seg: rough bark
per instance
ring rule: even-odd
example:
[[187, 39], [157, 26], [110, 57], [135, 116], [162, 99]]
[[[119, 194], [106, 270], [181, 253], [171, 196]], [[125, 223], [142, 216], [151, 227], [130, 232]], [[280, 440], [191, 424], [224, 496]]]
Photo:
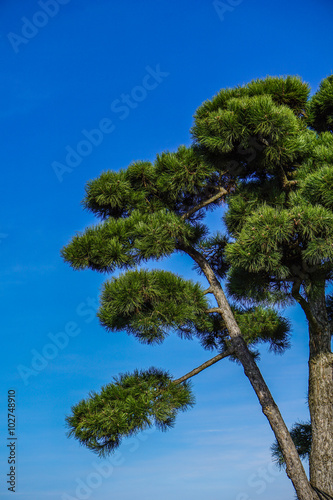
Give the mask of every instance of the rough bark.
[[309, 323], [309, 406], [312, 429], [312, 440], [310, 458], [310, 481], [313, 486], [333, 497], [333, 355], [331, 351], [331, 334], [325, 302], [325, 289], [323, 284], [320, 291], [308, 296], [309, 311], [307, 315]]
[[181, 248], [199, 265], [206, 277], [210, 285], [210, 290], [214, 295], [218, 305], [220, 312], [227, 327], [231, 340], [231, 348], [233, 349], [242, 365], [245, 373], [249, 380], [256, 394], [261, 406], [262, 411], [267, 418], [271, 427], [280, 446], [286, 463], [286, 472], [294, 487], [299, 500], [318, 500], [317, 495], [312, 488], [309, 482], [298, 454], [287, 427], [254, 359], [249, 350], [242, 336], [238, 325], [236, 321], [220, 284], [208, 262], [201, 254], [191, 247]]

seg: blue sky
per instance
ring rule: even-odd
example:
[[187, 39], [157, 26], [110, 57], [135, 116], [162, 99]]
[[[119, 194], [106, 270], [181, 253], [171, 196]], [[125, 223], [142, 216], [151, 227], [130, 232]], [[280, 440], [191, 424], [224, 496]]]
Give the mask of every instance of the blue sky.
[[[1, 107], [1, 192], [2, 216], [0, 226], [2, 332], [0, 422], [2, 440], [0, 446], [0, 498], [11, 498], [5, 481], [8, 470], [6, 393], [13, 387], [17, 393], [17, 497], [26, 500], [103, 500], [207, 498], [213, 500], [293, 499], [293, 490], [286, 477], [271, 465], [269, 448], [274, 438], [241, 367], [224, 360], [193, 379], [197, 406], [179, 417], [174, 429], [166, 433], [150, 432], [124, 443], [111, 461], [100, 459], [65, 436], [64, 418], [73, 404], [120, 373], [154, 365], [168, 370], [177, 378], [210, 357], [197, 343], [169, 337], [161, 347], [143, 346], [123, 333], [107, 334], [95, 318], [96, 302], [104, 277], [90, 271], [75, 273], [60, 259], [60, 250], [75, 233], [95, 221], [80, 205], [86, 182], [108, 168], [117, 170], [138, 159], [154, 160], [156, 153], [190, 143], [189, 131], [195, 109], [223, 87], [232, 86], [270, 75], [299, 74], [315, 91], [322, 79], [332, 72], [332, 4], [329, 0], [303, 1], [225, 0], [225, 13], [211, 1], [197, 0], [174, 2], [163, 0], [134, 1], [82, 0], [2, 1], [0, 7]], [[307, 417], [307, 346], [306, 325], [299, 309], [285, 311], [293, 320], [293, 347], [281, 358], [263, 351], [260, 366], [288, 424]], [[195, 279], [189, 260], [173, 257], [157, 265]]]

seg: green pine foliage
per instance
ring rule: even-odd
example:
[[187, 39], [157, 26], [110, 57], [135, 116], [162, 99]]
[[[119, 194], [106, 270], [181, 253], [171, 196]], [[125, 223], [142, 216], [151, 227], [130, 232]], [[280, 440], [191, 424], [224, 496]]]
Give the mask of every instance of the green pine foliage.
[[[272, 308], [259, 306], [255, 307], [246, 307], [232, 306], [233, 313], [242, 332], [242, 335], [252, 354], [258, 359], [260, 354], [257, 348], [260, 343], [268, 343], [270, 351], [280, 354], [290, 347], [290, 338], [291, 326], [289, 321]], [[211, 327], [206, 329], [206, 331], [198, 332], [201, 344], [205, 349], [218, 350], [224, 353], [230, 346], [230, 338], [224, 321], [216, 314], [210, 314]], [[230, 356], [230, 359], [237, 361], [236, 356]]]
[[276, 173], [282, 166], [293, 171], [292, 163], [305, 156], [308, 150], [306, 125], [302, 119], [309, 92], [309, 87], [297, 77], [277, 78], [269, 77], [264, 80], [256, 80], [244, 86], [233, 89], [222, 89], [214, 98], [200, 106], [196, 112], [194, 125], [192, 131], [195, 145], [210, 161], [224, 168], [229, 166], [230, 173], [236, 175], [240, 178], [248, 178], [254, 174], [261, 176]]
[[212, 166], [208, 165], [201, 156], [196, 153], [194, 149], [188, 148], [181, 146], [176, 153], [164, 152], [157, 156], [155, 164], [157, 179], [156, 185], [160, 197], [163, 197], [166, 206], [170, 207], [178, 213], [182, 213], [193, 205], [193, 203], [198, 204], [203, 197], [203, 191], [207, 194], [210, 189], [213, 195], [216, 189], [216, 180]]
[[308, 118], [308, 124], [319, 132], [324, 132], [326, 131], [333, 132], [333, 75], [330, 75], [321, 82], [319, 90], [311, 99], [308, 106], [309, 117]]
[[[218, 232], [213, 235], [209, 236], [199, 242], [198, 247], [203, 256], [209, 261], [210, 265], [214, 272], [219, 278], [223, 279], [225, 278], [229, 268], [230, 267], [226, 260], [225, 255], [225, 248], [228, 242], [228, 238], [224, 235]], [[198, 274], [203, 274], [201, 268], [195, 263], [194, 268]]]
[[279, 105], [284, 105], [292, 109], [296, 115], [300, 115], [306, 107], [310, 90], [309, 86], [298, 77], [290, 76], [285, 77], [268, 77], [264, 79], [257, 79], [243, 86], [238, 86], [232, 89], [229, 88], [220, 90], [217, 95], [211, 99], [204, 102], [197, 110], [195, 114], [195, 123], [213, 111], [226, 108], [227, 103], [230, 99], [237, 98], [267, 95], [271, 97], [274, 102]]
[[[290, 433], [299, 455], [303, 459], [309, 459], [311, 449], [312, 431], [311, 422], [298, 422], [290, 429]], [[285, 466], [285, 461], [280, 447], [277, 441], [271, 446], [272, 455], [273, 459], [277, 465], [281, 468]]]
[[67, 246], [62, 249], [62, 257], [75, 269], [80, 270], [88, 268], [102, 272], [113, 272], [116, 268], [124, 269], [135, 266], [150, 259], [156, 260], [169, 255], [178, 249], [179, 245], [189, 245], [198, 243], [206, 233], [206, 227], [198, 223], [189, 224], [180, 217], [172, 212], [163, 209], [153, 213], [143, 213], [138, 210], [133, 211], [127, 218], [110, 218], [95, 227], [89, 227], [83, 234], [77, 234]]
[[97, 178], [87, 183], [86, 190], [86, 195], [82, 203], [85, 209], [89, 210], [102, 219], [110, 217], [114, 218], [127, 217], [135, 210], [145, 213], [154, 213], [165, 208], [178, 215], [182, 215], [205, 199], [208, 195], [213, 196], [224, 180], [221, 175], [217, 174], [215, 166], [209, 165], [195, 148], [188, 148], [181, 145], [176, 152], [164, 152], [157, 156], [155, 163], [140, 161], [132, 163], [127, 169], [116, 172], [110, 171], [104, 172]]
[[233, 310], [235, 317], [242, 332], [242, 335], [245, 340], [251, 347], [260, 343], [269, 342], [270, 350], [276, 353], [282, 353], [290, 346], [289, 335], [290, 337], [291, 326], [289, 321], [272, 308], [258, 306], [245, 309], [235, 308]]
[[249, 306], [253, 304], [261, 304], [267, 306], [277, 305], [281, 307], [285, 307], [292, 304], [293, 300], [290, 296], [290, 287], [287, 281], [275, 280], [271, 280], [269, 275], [265, 271], [259, 272], [246, 272], [242, 267], [232, 267], [228, 273], [228, 280], [226, 283], [226, 288], [229, 294], [236, 302], [245, 306]]
[[[129, 334], [133, 335], [140, 341], [147, 344], [160, 343], [172, 332], [176, 333], [182, 338], [190, 338], [197, 337], [205, 349], [217, 349], [221, 352], [225, 351], [229, 345], [230, 339], [225, 325], [220, 316], [214, 313], [209, 313], [209, 302], [203, 288], [198, 284], [166, 271], [156, 270], [150, 271], [142, 269], [128, 272], [105, 283], [101, 297], [101, 304], [98, 315], [102, 325], [109, 331], [125, 331]], [[253, 307], [249, 308], [240, 308], [234, 307], [233, 311], [242, 331], [244, 339], [251, 347], [262, 342], [268, 342], [272, 351], [276, 352], [283, 352], [289, 345], [290, 323], [272, 308]]]
[[101, 298], [101, 305], [98, 316], [103, 326], [110, 331], [124, 331], [135, 336], [143, 343], [161, 343], [170, 332], [176, 332], [182, 337], [189, 338], [211, 329], [211, 323], [205, 312], [209, 307], [207, 297], [199, 284], [184, 279], [170, 272], [157, 270], [149, 271], [141, 269], [141, 270], [130, 271], [105, 283]]
[[[281, 210], [263, 204], [243, 220], [243, 224], [240, 231], [233, 236], [238, 240], [226, 247], [226, 257], [232, 265], [238, 266], [252, 273], [264, 271], [281, 280], [291, 278], [294, 274], [293, 267], [297, 261], [313, 268], [312, 273], [319, 271], [315, 266], [321, 267], [323, 263], [332, 261], [333, 255], [333, 213], [319, 205], [310, 205], [305, 203]], [[232, 219], [232, 201], [226, 220]]]
[[279, 166], [288, 164], [298, 158], [300, 154], [305, 152], [304, 125], [294, 114], [292, 110], [286, 106], [276, 105], [269, 95], [230, 99], [226, 104], [226, 108], [210, 112], [207, 117], [198, 120], [192, 130], [194, 137], [201, 147], [216, 155], [221, 155], [249, 147], [251, 139], [256, 138], [260, 146], [264, 146], [257, 155], [255, 164], [246, 168], [246, 176], [253, 173], [254, 168], [258, 170], [264, 170], [273, 174]]
[[87, 399], [81, 401], [76, 405], [72, 407], [72, 414], [66, 418], [67, 425], [69, 429], [68, 435], [76, 438], [82, 444], [101, 456], [105, 456], [119, 447], [123, 437], [129, 437], [155, 425], [162, 430], [166, 430], [174, 425], [175, 418], [178, 411], [184, 411], [194, 404], [194, 399], [188, 382], [177, 384], [172, 383], [172, 379], [167, 373], [154, 368], [144, 371], [136, 371], [132, 374], [125, 374], [115, 378], [114, 382], [103, 387], [100, 393], [91, 393]]

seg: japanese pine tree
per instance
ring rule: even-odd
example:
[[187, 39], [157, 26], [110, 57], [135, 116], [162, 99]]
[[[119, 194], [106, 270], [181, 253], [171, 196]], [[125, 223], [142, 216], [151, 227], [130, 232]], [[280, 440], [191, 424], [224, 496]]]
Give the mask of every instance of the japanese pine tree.
[[[287, 302], [297, 302], [303, 310], [309, 325], [309, 405], [311, 425], [310, 468], [311, 485], [333, 496], [333, 357], [331, 349], [332, 299], [327, 294], [327, 287], [332, 279], [333, 239], [333, 75], [323, 80], [317, 93], [307, 101], [308, 87], [294, 79], [288, 78], [284, 81], [267, 79], [264, 87], [262, 82], [255, 82], [249, 86], [254, 91], [249, 93], [244, 88], [231, 91], [223, 91], [198, 109], [194, 132], [197, 143], [211, 155], [224, 157], [227, 153], [231, 155], [231, 166], [237, 167], [237, 188], [228, 199], [228, 210], [225, 220], [231, 241], [225, 248], [225, 257], [230, 265], [228, 291], [233, 298], [248, 305]], [[295, 437], [303, 430], [304, 437], [309, 435], [309, 427], [297, 425], [294, 429]], [[246, 161], [237, 158], [236, 153], [253, 153]], [[230, 127], [224, 125], [229, 121], [233, 121]]]
[[[256, 344], [267, 342], [273, 351], [282, 352], [289, 345], [289, 324], [273, 307], [280, 303], [299, 302], [309, 322], [310, 346], [310, 371], [309, 396], [312, 430], [310, 466], [312, 485], [332, 495], [332, 367], [329, 320], [325, 302], [325, 284], [330, 281], [333, 238], [333, 215], [327, 190], [333, 178], [332, 109], [332, 82], [330, 78], [324, 81], [319, 92], [309, 101], [309, 88], [298, 77], [260, 79], [241, 87], [223, 90], [197, 110], [193, 130], [194, 143], [191, 147], [182, 146], [175, 152], [163, 152], [152, 162], [144, 161], [134, 162], [125, 170], [104, 172], [96, 179], [87, 184], [83, 205], [101, 220], [98, 224], [75, 236], [62, 251], [63, 258], [75, 269], [90, 269], [105, 273], [121, 270], [121, 274], [105, 282], [98, 315], [102, 325], [109, 331], [123, 331], [148, 344], [159, 344], [171, 333], [187, 338], [199, 338], [203, 348], [215, 352], [211, 359], [178, 379], [158, 368], [121, 375], [76, 405], [67, 419], [69, 433], [92, 450], [102, 455], [112, 452], [124, 438], [153, 425], [165, 429], [173, 425], [178, 411], [185, 410], [194, 403], [189, 378], [224, 358], [236, 360], [242, 365], [274, 433], [289, 476], [300, 500], [312, 500], [318, 497], [308, 480], [295, 445], [256, 363]], [[160, 260], [176, 252], [190, 256], [198, 272], [206, 278], [207, 287], [166, 271], [146, 269], [145, 263]], [[208, 227], [205, 219], [206, 209], [219, 209], [222, 202], [229, 203], [225, 217], [227, 234], [219, 232], [220, 227]], [[223, 292], [222, 284], [227, 285], [228, 295]], [[325, 444], [319, 436], [324, 431]]]

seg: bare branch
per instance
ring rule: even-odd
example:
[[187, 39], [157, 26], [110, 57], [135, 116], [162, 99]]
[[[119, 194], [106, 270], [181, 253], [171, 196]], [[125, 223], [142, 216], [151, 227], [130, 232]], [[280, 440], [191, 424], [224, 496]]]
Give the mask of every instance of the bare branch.
[[292, 187], [298, 184], [298, 181], [296, 180], [288, 180], [288, 179], [284, 170], [282, 166], [280, 166], [279, 170], [280, 178], [282, 185], [282, 189], [285, 191], [290, 191]]
[[182, 215], [181, 219], [186, 219], [202, 208], [203, 208], [216, 201], [226, 195], [228, 192], [227, 190], [221, 187], [220, 187], [218, 193], [194, 207], [184, 214]]
[[191, 371], [185, 375], [173, 381], [174, 384], [179, 384], [183, 382], [196, 375], [210, 366], [214, 364], [224, 358], [229, 356], [230, 355], [234, 352], [230, 349], [231, 350], [227, 350], [223, 353], [221, 353], [217, 355]]

